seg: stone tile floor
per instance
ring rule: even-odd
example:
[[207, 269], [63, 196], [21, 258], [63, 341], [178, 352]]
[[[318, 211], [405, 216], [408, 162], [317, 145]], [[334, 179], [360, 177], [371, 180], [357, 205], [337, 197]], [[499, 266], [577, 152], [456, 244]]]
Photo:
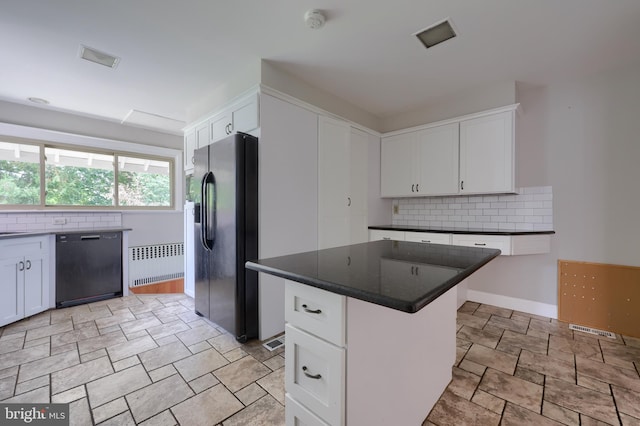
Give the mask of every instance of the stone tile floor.
[[[240, 344], [223, 330], [193, 313], [193, 299], [183, 295], [137, 295], [43, 313], [0, 329], [0, 402], [70, 402], [71, 425], [284, 425], [284, 354], [282, 349], [269, 353], [259, 342]], [[566, 324], [551, 319], [467, 301], [458, 312], [457, 355], [452, 381], [425, 421], [423, 425], [561, 425], [640, 425], [640, 339], [617, 335], [611, 339], [569, 330]]]
[[457, 358], [453, 370], [453, 379], [422, 425], [589, 425], [640, 425], [640, 339], [618, 335], [615, 339], [569, 330], [568, 324], [547, 318], [467, 301], [457, 312]]
[[194, 314], [193, 299], [181, 294], [166, 295], [136, 295], [42, 313], [0, 329], [0, 402], [57, 403], [70, 403], [70, 425], [95, 425], [284, 425], [284, 354], [282, 348], [272, 352], [267, 350], [257, 341], [241, 344], [219, 327]]

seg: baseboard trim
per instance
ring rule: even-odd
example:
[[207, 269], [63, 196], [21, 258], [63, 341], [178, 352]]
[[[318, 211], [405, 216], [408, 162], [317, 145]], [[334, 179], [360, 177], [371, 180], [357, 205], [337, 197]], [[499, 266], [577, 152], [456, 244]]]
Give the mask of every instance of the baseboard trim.
[[466, 294], [468, 301], [493, 305], [504, 308], [511, 309], [531, 314], [543, 316], [555, 319], [558, 319], [558, 312], [557, 305], [548, 304], [529, 300], [494, 294], [475, 290], [467, 289]]

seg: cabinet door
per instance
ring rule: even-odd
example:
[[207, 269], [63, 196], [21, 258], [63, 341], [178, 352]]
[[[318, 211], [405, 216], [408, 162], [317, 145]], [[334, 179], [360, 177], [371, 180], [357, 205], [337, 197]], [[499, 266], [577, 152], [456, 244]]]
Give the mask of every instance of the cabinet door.
[[415, 196], [415, 186], [417, 179], [414, 172], [414, 165], [416, 162], [414, 149], [414, 145], [416, 138], [415, 132], [382, 138], [381, 144], [381, 197], [409, 196]]
[[350, 187], [348, 199], [349, 211], [349, 222], [351, 237], [350, 244], [364, 243], [368, 241], [368, 167], [368, 135], [364, 132], [352, 128], [350, 136]]
[[318, 236], [320, 249], [346, 245], [350, 244], [349, 216], [350, 160], [350, 135], [351, 129], [348, 123], [326, 117], [319, 117], [318, 140], [318, 208], [319, 232]]
[[231, 116], [231, 132], [235, 133], [239, 131], [247, 133], [255, 129], [259, 126], [258, 94], [250, 96], [246, 101], [241, 103], [236, 106], [232, 107]]
[[185, 172], [193, 170], [195, 162], [194, 156], [194, 152], [197, 146], [196, 133], [194, 129], [185, 135], [184, 142], [184, 168]]
[[[196, 148], [201, 148], [210, 144], [209, 122], [205, 122], [207, 123], [202, 124], [195, 129], [196, 143]], [[192, 163], [195, 164], [195, 161]]]
[[418, 151], [420, 178], [416, 185], [416, 191], [420, 196], [458, 194], [459, 164], [459, 126], [457, 122], [449, 125], [440, 126], [419, 131], [416, 135]]
[[209, 129], [210, 131], [208, 144], [224, 138], [232, 133], [232, 125], [230, 113], [228, 111], [224, 111], [214, 116], [209, 122]]
[[49, 300], [48, 257], [41, 257], [33, 256], [25, 258], [24, 285], [24, 315], [26, 317], [48, 310]]
[[13, 258], [6, 258], [0, 259], [0, 276], [2, 276], [2, 297], [0, 297], [0, 327], [21, 319], [24, 317], [24, 259], [15, 257]]
[[502, 193], [515, 191], [514, 172], [514, 111], [506, 112], [460, 122], [460, 193]]

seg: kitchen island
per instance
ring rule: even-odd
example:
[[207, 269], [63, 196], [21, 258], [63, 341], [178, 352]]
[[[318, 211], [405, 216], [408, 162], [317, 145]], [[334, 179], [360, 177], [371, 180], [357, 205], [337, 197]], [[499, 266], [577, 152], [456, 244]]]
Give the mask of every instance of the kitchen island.
[[500, 254], [501, 250], [396, 241], [376, 241], [372, 242], [247, 262], [247, 268], [285, 278], [286, 359], [285, 376], [287, 424], [294, 425], [297, 421], [318, 425], [386, 425], [391, 424], [420, 425], [451, 380], [451, 370], [455, 360], [456, 306], [456, 285]]

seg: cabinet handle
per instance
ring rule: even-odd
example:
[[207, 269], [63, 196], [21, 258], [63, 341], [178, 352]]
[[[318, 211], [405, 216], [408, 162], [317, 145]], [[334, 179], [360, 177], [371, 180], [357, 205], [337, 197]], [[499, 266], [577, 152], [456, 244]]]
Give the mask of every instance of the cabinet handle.
[[22, 261], [20, 261], [19, 264], [19, 271], [24, 271], [25, 269], [25, 263]]
[[321, 379], [322, 375], [318, 374], [313, 375], [307, 372], [308, 368], [305, 366], [303, 366], [302, 369], [306, 377], [313, 379]]
[[412, 184], [412, 192], [416, 192], [414, 190], [415, 184]]
[[347, 266], [350, 266], [351, 264], [351, 258], [352, 257], [348, 256], [347, 261]]
[[429, 243], [432, 241], [428, 240], [421, 240], [421, 242], [425, 243]]
[[195, 156], [192, 156], [191, 159], [191, 163], [195, 165]]
[[486, 243], [474, 243], [475, 246], [486, 246]]
[[416, 267], [412, 266], [411, 267], [411, 275], [414, 275], [414, 268]]
[[419, 192], [419, 184], [416, 184], [416, 192]]
[[27, 260], [26, 263], [26, 269], [29, 270], [30, 270], [32, 265], [30, 260]]
[[348, 197], [348, 206], [351, 206], [351, 199], [352, 198]]
[[303, 304], [302, 307], [303, 308], [305, 312], [315, 314], [319, 314], [323, 312], [319, 309], [313, 310], [314, 309], [309, 309], [307, 305], [305, 304]]
[[383, 240], [391, 240], [391, 238], [389, 237], [383, 237]]
[[464, 190], [464, 181], [461, 181], [461, 190]]
[[419, 274], [419, 268], [417, 265], [415, 268], [415, 275], [418, 276]]

